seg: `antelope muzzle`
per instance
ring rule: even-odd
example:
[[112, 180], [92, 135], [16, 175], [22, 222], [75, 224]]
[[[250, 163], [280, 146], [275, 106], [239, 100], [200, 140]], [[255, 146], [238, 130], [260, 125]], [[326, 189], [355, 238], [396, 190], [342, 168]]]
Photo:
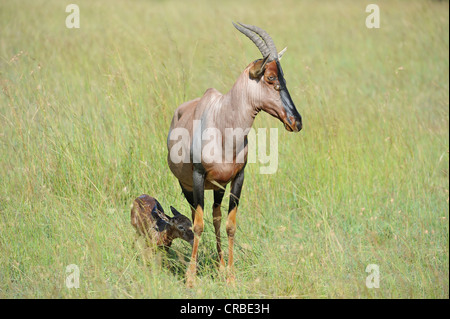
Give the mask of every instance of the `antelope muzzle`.
[[286, 129], [291, 132], [299, 132], [302, 128], [302, 118], [300, 114], [299, 114], [287, 88], [285, 78], [284, 80], [283, 72], [279, 63], [277, 60], [278, 73], [280, 89], [280, 94], [282, 105], [286, 113], [286, 119], [283, 121]]

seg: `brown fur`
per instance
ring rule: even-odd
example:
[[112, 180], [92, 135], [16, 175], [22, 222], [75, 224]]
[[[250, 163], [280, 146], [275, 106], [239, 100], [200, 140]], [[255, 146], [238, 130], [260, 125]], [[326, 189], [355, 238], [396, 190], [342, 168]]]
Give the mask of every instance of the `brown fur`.
[[[203, 220], [204, 190], [211, 189], [215, 190], [224, 189], [228, 183], [232, 182], [232, 191], [239, 200], [243, 179], [243, 170], [247, 161], [248, 147], [246, 143], [246, 135], [249, 131], [257, 114], [262, 110], [277, 118], [284, 123], [286, 129], [290, 131], [299, 131], [301, 127], [301, 118], [294, 105], [286, 88], [281, 88], [278, 76], [279, 67], [276, 60], [268, 62], [267, 58], [258, 60], [252, 63], [244, 70], [228, 93], [223, 94], [212, 88], [208, 89], [202, 97], [182, 104], [176, 110], [172, 120], [167, 141], [168, 152], [168, 162], [170, 169], [179, 181], [185, 194], [191, 192], [196, 200], [193, 204], [198, 207], [191, 207], [194, 224], [194, 239], [191, 259], [186, 274], [186, 285], [191, 288], [195, 282], [198, 247], [204, 224]], [[236, 218], [238, 201], [230, 199], [229, 213], [226, 226], [228, 241], [229, 253], [227, 282], [234, 282], [233, 256], [234, 238], [236, 227]], [[221, 214], [220, 207], [213, 207], [213, 219], [219, 256], [219, 268], [224, 268], [223, 252], [221, 248], [220, 233]], [[232, 154], [226, 154], [226, 129], [240, 130], [244, 136], [239, 136], [233, 144]], [[202, 141], [202, 133], [209, 129], [218, 130], [222, 138], [222, 142], [217, 135], [214, 141]], [[178, 163], [171, 160], [171, 150], [176, 144], [175, 151], [181, 149], [185, 155], [185, 160]], [[213, 142], [216, 150], [221, 149], [222, 158], [217, 158], [203, 152]], [[171, 133], [178, 129], [186, 132], [189, 136], [181, 140], [175, 140]], [[201, 165], [195, 166], [195, 173], [193, 160], [198, 156], [201, 160]], [[291, 118], [289, 123], [286, 112], [292, 112], [298, 119]], [[201, 121], [201, 128], [194, 128], [194, 122]], [[193, 143], [198, 142], [199, 149], [192, 151]], [[194, 189], [194, 172], [196, 177], [196, 189]], [[232, 161], [227, 162], [229, 155], [232, 155]], [[202, 186], [197, 178], [201, 178]]]
[[[168, 217], [162, 210], [157, 218], [151, 214], [157, 204], [157, 200], [149, 195], [143, 194], [134, 200], [131, 210], [131, 225], [135, 228], [138, 235], [143, 236], [149, 241], [159, 246], [163, 246], [170, 247], [174, 239], [180, 238], [191, 243], [193, 241], [192, 224], [190, 220], [181, 214], [173, 217]], [[164, 229], [158, 229], [157, 223], [160, 218], [164, 219], [159, 223], [165, 226]]]
[[[277, 67], [275, 61], [266, 64], [264, 75], [259, 81], [250, 79], [249, 72], [259, 60], [250, 64], [240, 76], [230, 91], [224, 95], [212, 88], [208, 89], [202, 97], [182, 104], [177, 109], [173, 117], [169, 132], [169, 136], [174, 128], [184, 128], [188, 130], [190, 135], [190, 141], [183, 147], [189, 154], [193, 137], [193, 120], [203, 120], [202, 126], [219, 128], [223, 138], [225, 134], [225, 128], [233, 128], [250, 129], [256, 116], [261, 109], [279, 119], [287, 126], [286, 112], [282, 106], [279, 93], [274, 88], [278, 81], [269, 82], [268, 78], [272, 76], [277, 77]], [[205, 189], [219, 189], [217, 185], [226, 186], [243, 167], [245, 163], [226, 163], [224, 159], [221, 164], [201, 162], [206, 171]], [[173, 163], [170, 158], [170, 149], [177, 141], [168, 140], [168, 161], [170, 169], [185, 189], [192, 190], [193, 186], [192, 178], [193, 164], [191, 160], [187, 163]], [[246, 162], [248, 147], [240, 147]], [[239, 155], [236, 151], [239, 147], [235, 146], [234, 160]], [[225, 155], [225, 145], [221, 146]]]

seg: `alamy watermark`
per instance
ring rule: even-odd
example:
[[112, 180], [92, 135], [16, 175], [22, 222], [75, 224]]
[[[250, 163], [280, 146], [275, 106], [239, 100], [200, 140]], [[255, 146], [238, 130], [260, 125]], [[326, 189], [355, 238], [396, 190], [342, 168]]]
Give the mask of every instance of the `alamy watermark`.
[[278, 168], [278, 128], [259, 128], [257, 131], [252, 128], [226, 128], [222, 130], [214, 127], [202, 128], [202, 121], [194, 119], [193, 124], [192, 142], [189, 130], [185, 128], [174, 128], [169, 134], [168, 140], [170, 145], [169, 154], [171, 162], [175, 164], [182, 163], [218, 163], [245, 163], [247, 157], [247, 163], [256, 163], [258, 158], [259, 163], [266, 165], [260, 167], [260, 174], [274, 174]]
[[370, 264], [366, 266], [365, 272], [370, 274], [366, 277], [366, 287], [370, 289], [377, 288], [381, 287], [380, 286], [380, 270], [379, 265], [375, 264]]
[[371, 29], [372, 28], [380, 28], [380, 10], [378, 5], [374, 4], [368, 4], [366, 8], [366, 13], [370, 13], [366, 18], [365, 24], [367, 28]]
[[70, 289], [73, 288], [79, 288], [80, 286], [80, 272], [79, 267], [75, 264], [71, 264], [66, 267], [66, 274], [68, 274], [66, 277], [65, 281], [66, 287]]
[[66, 13], [70, 13], [66, 18], [65, 23], [66, 27], [70, 29], [75, 28], [80, 28], [80, 10], [78, 5], [74, 4], [70, 4], [66, 6]]
[[[365, 23], [366, 27], [370, 29], [375, 28], [380, 28], [380, 7], [376, 4], [370, 4], [366, 6], [365, 12], [370, 13], [366, 18]], [[70, 13], [66, 18], [65, 23], [67, 28], [71, 29], [74, 28], [80, 28], [80, 10], [78, 4], [70, 4], [66, 6], [66, 13]]]

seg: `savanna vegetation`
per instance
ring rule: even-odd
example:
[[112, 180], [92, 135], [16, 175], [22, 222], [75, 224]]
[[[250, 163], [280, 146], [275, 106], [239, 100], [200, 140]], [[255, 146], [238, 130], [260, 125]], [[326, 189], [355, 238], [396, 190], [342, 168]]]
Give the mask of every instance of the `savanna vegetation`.
[[[380, 9], [380, 29], [366, 28], [366, 1], [142, 1], [76, 1], [80, 9], [80, 29], [69, 29], [65, 26], [67, 2], [53, 0], [0, 1], [0, 298], [449, 298], [449, 4], [445, 1], [376, 1]], [[179, 240], [167, 254], [161, 251], [149, 258], [134, 244], [134, 231], [130, 224], [130, 205], [135, 197], [145, 192], [157, 198], [168, 211], [169, 203], [189, 217], [191, 211], [167, 165], [166, 139], [173, 112], [180, 103], [202, 95], [209, 86], [226, 93], [246, 66], [261, 55], [256, 47], [232, 26], [232, 20], [257, 25], [269, 31], [279, 49], [289, 46], [282, 62], [290, 93], [303, 119], [304, 128], [299, 134], [287, 133], [280, 122], [263, 112], [257, 117], [253, 128], [278, 128], [278, 168], [275, 174], [258, 174], [262, 163], [248, 164], [238, 215], [235, 251], [236, 287], [229, 286], [217, 273], [214, 229], [212, 225], [212, 193], [206, 193], [205, 229], [200, 246], [198, 285], [191, 290], [184, 287], [184, 274], [191, 246]], [[365, 268], [370, 264], [380, 265], [380, 288], [367, 289]], [[74, 264], [80, 268], [80, 289], [66, 288], [67, 265]], [[223, 246], [227, 248], [225, 226], [222, 222]]]

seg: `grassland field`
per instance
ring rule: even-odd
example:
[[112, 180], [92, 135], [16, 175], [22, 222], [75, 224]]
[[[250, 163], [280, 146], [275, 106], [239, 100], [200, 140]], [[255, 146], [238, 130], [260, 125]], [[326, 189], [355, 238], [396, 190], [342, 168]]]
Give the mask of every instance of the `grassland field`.
[[[365, 27], [367, 1], [143, 1], [75, 1], [80, 9], [80, 28], [67, 29], [65, 8], [71, 1], [39, 0], [0, 1], [0, 298], [449, 298], [449, 1], [372, 1], [380, 7], [380, 29]], [[253, 128], [278, 128], [278, 168], [275, 174], [258, 174], [262, 163], [248, 164], [238, 213], [235, 254], [236, 287], [229, 286], [217, 275], [215, 237], [212, 222], [212, 194], [206, 192], [205, 229], [200, 243], [198, 281], [194, 289], [185, 289], [184, 274], [191, 246], [176, 240], [169, 253], [158, 252], [150, 260], [134, 244], [134, 231], [130, 224], [130, 204], [137, 195], [147, 193], [157, 198], [167, 210], [171, 204], [189, 217], [190, 209], [167, 165], [166, 137], [174, 109], [185, 101], [201, 96], [211, 86], [226, 94], [245, 67], [261, 55], [255, 46], [232, 26], [232, 21], [254, 24], [268, 31], [279, 49], [289, 47], [281, 62], [292, 98], [302, 116], [304, 129], [296, 135], [285, 131], [281, 122], [264, 113], [258, 114]], [[80, 271], [79, 289], [66, 287], [67, 265], [76, 264]], [[367, 265], [379, 265], [380, 288], [366, 287]], [[225, 222], [222, 223], [222, 243], [227, 250]], [[225, 215], [230, 193], [226, 192], [223, 210]]]

